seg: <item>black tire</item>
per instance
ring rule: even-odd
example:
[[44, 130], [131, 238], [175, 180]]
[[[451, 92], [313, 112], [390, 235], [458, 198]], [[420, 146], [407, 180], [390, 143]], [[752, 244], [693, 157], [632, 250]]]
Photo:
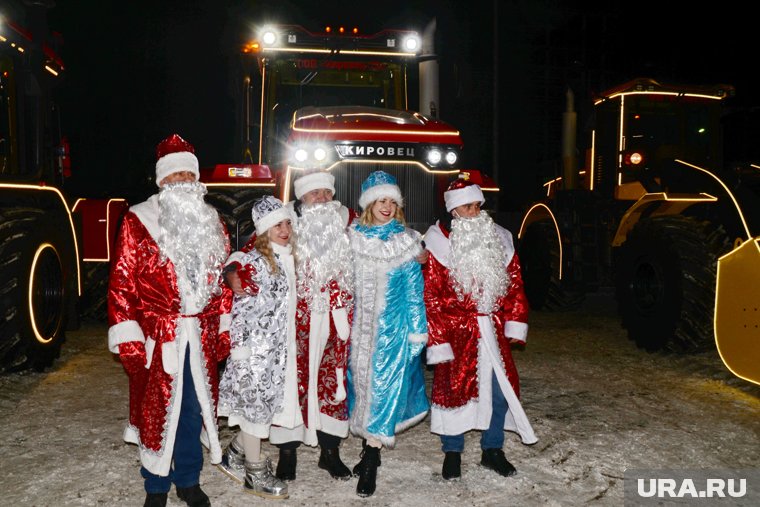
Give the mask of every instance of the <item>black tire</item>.
[[569, 291], [563, 287], [561, 281], [558, 276], [560, 264], [560, 257], [556, 231], [552, 223], [547, 220], [535, 222], [529, 225], [519, 242], [518, 251], [525, 290], [531, 309], [550, 311], [566, 310], [577, 307], [583, 301], [583, 295]]
[[615, 269], [616, 293], [621, 322], [628, 332], [628, 336], [640, 347], [649, 351], [694, 352], [706, 350], [714, 346], [713, 322], [717, 258], [730, 249], [730, 243], [723, 229], [708, 222], [685, 216], [666, 216], [640, 220], [617, 253]]
[[109, 272], [110, 264], [107, 262], [84, 262], [82, 265], [83, 288], [81, 302], [81, 316], [90, 320], [105, 322], [107, 321], [107, 294], [109, 278]]
[[64, 341], [67, 315], [76, 296], [70, 292], [75, 289], [65, 276], [71, 270], [70, 247], [65, 235], [68, 231], [61, 227], [42, 210], [17, 208], [0, 211], [0, 296], [3, 312], [0, 322], [0, 371], [5, 372], [25, 370], [31, 368], [41, 371], [50, 365], [59, 356], [61, 346]]
[[210, 187], [206, 196], [206, 201], [217, 209], [227, 226], [231, 241], [231, 246], [233, 251], [241, 249], [253, 234], [254, 227], [251, 215], [252, 204], [255, 199], [270, 192], [261, 187]]

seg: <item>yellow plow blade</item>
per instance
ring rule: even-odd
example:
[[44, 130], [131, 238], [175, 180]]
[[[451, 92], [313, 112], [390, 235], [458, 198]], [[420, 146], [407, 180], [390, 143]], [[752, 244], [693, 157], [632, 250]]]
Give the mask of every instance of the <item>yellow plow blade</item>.
[[760, 236], [743, 243], [732, 251], [718, 259], [714, 329], [717, 348], [722, 360], [728, 369], [737, 376], [760, 385]]

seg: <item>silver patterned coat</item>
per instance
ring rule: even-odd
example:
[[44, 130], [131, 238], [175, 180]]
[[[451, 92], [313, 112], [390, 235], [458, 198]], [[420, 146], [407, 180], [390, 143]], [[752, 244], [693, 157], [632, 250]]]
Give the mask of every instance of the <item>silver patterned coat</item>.
[[251, 278], [250, 295], [235, 297], [232, 310], [232, 322], [230, 327], [231, 353], [220, 382], [219, 415], [228, 417], [228, 426], [238, 426], [247, 433], [262, 438], [268, 438], [270, 425], [276, 425], [291, 428], [303, 423], [298, 403], [296, 365], [295, 322], [296, 300], [294, 259], [289, 246], [285, 247], [272, 243], [278, 270], [278, 274], [272, 274], [267, 260], [258, 250], [254, 249], [236, 258]]

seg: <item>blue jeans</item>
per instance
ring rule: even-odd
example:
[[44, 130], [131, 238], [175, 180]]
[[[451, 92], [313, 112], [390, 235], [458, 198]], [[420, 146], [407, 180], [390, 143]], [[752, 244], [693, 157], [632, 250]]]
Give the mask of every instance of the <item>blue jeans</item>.
[[145, 479], [144, 484], [147, 493], [168, 493], [171, 487], [172, 482], [179, 488], [185, 488], [199, 484], [200, 471], [203, 465], [202, 445], [200, 441], [202, 426], [202, 419], [201, 408], [195, 390], [189, 361], [190, 351], [188, 346], [184, 364], [181, 409], [176, 434], [173, 452], [173, 466], [168, 476], [157, 476], [141, 466], [141, 475]]
[[[482, 432], [480, 442], [481, 449], [502, 449], [504, 441], [504, 424], [506, 415], [508, 408], [508, 404], [500, 387], [495, 374], [492, 373], [492, 415], [488, 429]], [[458, 435], [441, 435], [442, 449], [443, 452], [463, 452], [465, 440], [463, 433]]]

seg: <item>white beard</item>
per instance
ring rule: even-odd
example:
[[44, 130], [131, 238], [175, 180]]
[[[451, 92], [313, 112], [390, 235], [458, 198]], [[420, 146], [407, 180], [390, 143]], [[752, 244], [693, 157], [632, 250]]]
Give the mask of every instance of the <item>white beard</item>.
[[300, 296], [306, 299], [312, 312], [322, 313], [329, 310], [329, 298], [313, 296], [321, 293], [321, 288], [334, 279], [341, 289], [353, 294], [353, 266], [350, 246], [344, 219], [340, 213], [341, 205], [339, 201], [301, 206], [301, 214], [295, 226], [298, 291]]
[[181, 297], [183, 302], [194, 301], [197, 305], [196, 311], [203, 310], [212, 295], [220, 293], [218, 281], [222, 266], [226, 258], [226, 238], [217, 211], [205, 202], [206, 186], [199, 182], [177, 183], [164, 185], [159, 192], [159, 216], [158, 220], [160, 231], [158, 242], [162, 260], [169, 258], [174, 265]]
[[452, 229], [450, 235], [451, 254], [450, 259], [450, 276], [456, 293], [460, 301], [467, 295], [471, 296], [477, 304], [479, 313], [489, 314], [496, 310], [495, 305], [498, 299], [505, 294], [508, 287], [507, 264], [507, 253], [496, 231], [495, 223], [484, 210], [478, 216], [471, 218], [455, 218], [452, 222]]

